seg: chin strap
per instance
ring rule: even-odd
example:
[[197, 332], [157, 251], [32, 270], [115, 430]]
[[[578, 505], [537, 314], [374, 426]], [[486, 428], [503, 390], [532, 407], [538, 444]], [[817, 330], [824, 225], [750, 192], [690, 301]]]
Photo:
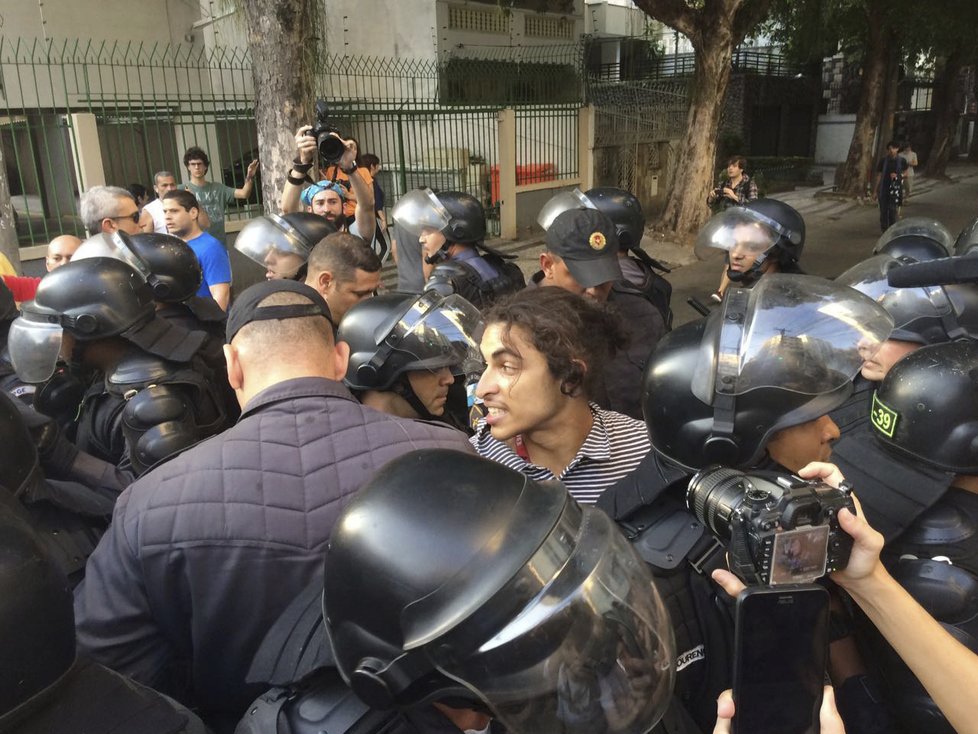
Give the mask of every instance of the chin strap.
[[444, 261], [449, 258], [448, 249], [449, 245], [447, 243], [431, 256], [425, 255], [424, 260], [426, 264], [433, 265]]
[[425, 420], [440, 421], [440, 418], [431, 414], [413, 390], [408, 379], [406, 374], [402, 374], [391, 386], [392, 391], [407, 402], [412, 409], [418, 414], [419, 418]]

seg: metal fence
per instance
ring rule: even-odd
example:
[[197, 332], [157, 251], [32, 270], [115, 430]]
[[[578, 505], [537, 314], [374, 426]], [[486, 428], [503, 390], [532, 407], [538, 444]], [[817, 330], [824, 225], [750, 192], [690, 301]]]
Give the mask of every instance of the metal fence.
[[[258, 153], [250, 56], [243, 50], [125, 43], [12, 39], [0, 36], [0, 134], [20, 240], [24, 245], [45, 243], [58, 233], [84, 233], [76, 212], [80, 190], [96, 181], [85, 180], [84, 170], [91, 171], [92, 141], [85, 140], [81, 115], [94, 122], [98, 142], [94, 147], [105, 183], [124, 186], [134, 182], [149, 187], [155, 171], [168, 170], [185, 180], [181, 154], [191, 145], [202, 146], [211, 156], [210, 179], [241, 187], [247, 163]], [[361, 151], [377, 154], [384, 166], [379, 181], [390, 207], [404, 192], [421, 185], [470, 191], [487, 205], [491, 233], [498, 233], [498, 179], [499, 161], [496, 116], [499, 109], [514, 106], [519, 112], [518, 165], [523, 174], [573, 178], [578, 168], [576, 110], [585, 102], [581, 43], [561, 46], [457, 49], [439, 59], [401, 59], [320, 55], [316, 94], [330, 101], [338, 127], [359, 140]], [[260, 209], [257, 185], [251, 201], [237, 205], [228, 213], [231, 220], [254, 216]]]

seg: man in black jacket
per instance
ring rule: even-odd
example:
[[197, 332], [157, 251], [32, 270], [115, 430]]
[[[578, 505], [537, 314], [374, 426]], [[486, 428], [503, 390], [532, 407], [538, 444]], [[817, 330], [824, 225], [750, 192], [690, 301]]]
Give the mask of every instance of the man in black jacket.
[[236, 426], [157, 467], [131, 486], [118, 500], [111, 527], [89, 562], [86, 580], [75, 592], [79, 647], [103, 664], [196, 706], [216, 731], [228, 731], [261, 689], [244, 685], [246, 671], [263, 637], [295, 594], [320, 577], [323, 554], [339, 510], [379, 466], [411, 449], [446, 448], [472, 452], [463, 434], [450, 428], [388, 416], [360, 405], [340, 381], [346, 370], [348, 347], [334, 341], [332, 319], [323, 297], [307, 286], [287, 279], [256, 284], [237, 299], [228, 317], [226, 354], [229, 380], [243, 409]]

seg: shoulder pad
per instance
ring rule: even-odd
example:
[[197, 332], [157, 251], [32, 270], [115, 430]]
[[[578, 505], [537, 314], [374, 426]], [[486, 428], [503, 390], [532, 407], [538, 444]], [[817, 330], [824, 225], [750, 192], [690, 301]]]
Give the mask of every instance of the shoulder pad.
[[114, 388], [119, 389], [138, 388], [161, 381], [168, 375], [172, 374], [180, 368], [160, 357], [143, 352], [131, 351], [120, 361], [112, 371], [106, 375], [106, 383], [110, 390]]
[[457, 292], [456, 280], [469, 277], [469, 273], [464, 266], [455, 261], [449, 260], [437, 264], [425, 284], [424, 289], [434, 291], [440, 295], [446, 296]]
[[227, 314], [216, 302], [212, 297], [204, 297], [195, 295], [183, 302], [186, 307], [202, 322], [206, 323], [213, 322], [225, 323], [227, 318]]

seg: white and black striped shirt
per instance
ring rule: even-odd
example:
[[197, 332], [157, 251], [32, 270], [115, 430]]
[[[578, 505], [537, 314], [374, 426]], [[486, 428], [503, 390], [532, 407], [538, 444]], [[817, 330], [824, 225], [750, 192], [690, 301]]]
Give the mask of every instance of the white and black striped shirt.
[[494, 438], [484, 418], [477, 423], [475, 435], [469, 439], [480, 456], [490, 459], [522, 473], [535, 481], [560, 480], [579, 503], [594, 504], [605, 489], [632, 472], [651, 449], [645, 423], [619, 413], [602, 409], [594, 403], [589, 403], [593, 418], [591, 430], [570, 464], [557, 477], [548, 469], [534, 464], [522, 458], [508, 445]]

